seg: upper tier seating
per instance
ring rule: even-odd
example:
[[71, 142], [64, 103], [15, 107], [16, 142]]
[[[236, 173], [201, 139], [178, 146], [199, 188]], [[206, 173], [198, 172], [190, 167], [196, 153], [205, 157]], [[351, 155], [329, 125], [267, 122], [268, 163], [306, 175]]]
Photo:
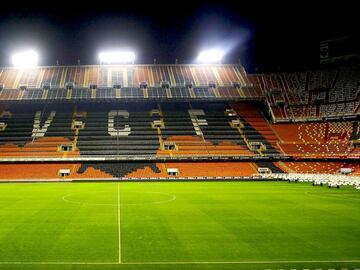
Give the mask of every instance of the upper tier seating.
[[268, 101], [276, 119], [281, 120], [305, 119], [309, 120], [320, 119], [324, 117], [336, 117], [360, 115], [360, 66], [356, 65], [310, 71], [276, 74], [247, 74], [241, 65], [121, 65], [111, 66], [68, 66], [42, 67], [26, 70], [19, 70], [12, 68], [0, 68], [0, 101], [59, 100], [83, 100], [106, 99], [130, 100], [135, 99], [155, 99], [159, 100], [170, 99], [204, 99], [209, 100], [220, 99], [224, 100], [241, 99], [263, 99]]
[[359, 95], [360, 91], [360, 66], [355, 66], [353, 67], [344, 67], [340, 69], [337, 81], [334, 84], [333, 88], [330, 88], [329, 97], [329, 102], [339, 102], [352, 101], [356, 99]]
[[[360, 66], [356, 66], [327, 69], [323, 70], [282, 74], [258, 75], [257, 81], [270, 104], [276, 119], [309, 119], [338, 116], [346, 116], [360, 114]], [[278, 92], [273, 89], [281, 90], [282, 102], [279, 103]]]
[[248, 85], [249, 81], [246, 76], [246, 72], [241, 65], [213, 65], [121, 65], [111, 66], [107, 65], [85, 66], [64, 66], [42, 67], [19, 71], [13, 68], [0, 68], [0, 84], [2, 84], [4, 89], [18, 89], [22, 86], [29, 88], [42, 88], [43, 85], [48, 85], [57, 88], [65, 88], [66, 84], [70, 82], [77, 88], [87, 88], [91, 85], [96, 85], [101, 88], [112, 87], [116, 85], [123, 87], [138, 87], [141, 83], [146, 82], [149, 87], [160, 86], [160, 82], [167, 82], [173, 87], [183, 87], [188, 81], [195, 86], [208, 86], [210, 82], [218, 86], [231, 86], [235, 81], [242, 86]]

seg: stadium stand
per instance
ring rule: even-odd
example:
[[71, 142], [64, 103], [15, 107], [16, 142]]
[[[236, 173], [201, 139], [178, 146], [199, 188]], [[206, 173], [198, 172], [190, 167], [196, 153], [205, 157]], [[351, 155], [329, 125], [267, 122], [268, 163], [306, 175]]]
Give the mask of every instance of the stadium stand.
[[39, 67], [21, 70], [10, 68], [0, 68], [0, 180], [39, 179], [65, 180], [72, 179], [119, 179], [224, 178], [259, 177], [256, 175], [303, 173], [339, 174], [342, 168], [351, 169], [350, 175], [359, 175], [360, 168], [354, 161], [360, 158], [360, 144], [359, 115], [360, 67], [356, 65], [329, 69], [281, 74], [247, 74], [241, 65], [120, 65]]
[[[291, 121], [295, 119], [300, 120], [319, 120], [331, 117], [353, 117], [359, 114], [360, 86], [359, 80], [360, 72], [360, 67], [357, 65], [322, 70], [297, 73], [265, 75], [257, 75], [257, 81], [268, 101], [274, 113], [274, 118], [283, 120], [285, 119]], [[277, 98], [280, 94], [281, 98]]]
[[[256, 164], [243, 162], [194, 162], [146, 163], [139, 162], [111, 163], [65, 163], [47, 164], [46, 169], [43, 164], [36, 163], [34, 164], [0, 164], [1, 174], [0, 179], [13, 180], [21, 180], [32, 179], [30, 180], [42, 179], [50, 181], [61, 181], [69, 179], [105, 179], [109, 180], [114, 179], [146, 179], [150, 178], [155, 179], [193, 178], [195, 177], [212, 179], [216, 177], [239, 177], [250, 176], [258, 173]], [[64, 176], [60, 174], [61, 169], [64, 171], [69, 170], [69, 174]]]

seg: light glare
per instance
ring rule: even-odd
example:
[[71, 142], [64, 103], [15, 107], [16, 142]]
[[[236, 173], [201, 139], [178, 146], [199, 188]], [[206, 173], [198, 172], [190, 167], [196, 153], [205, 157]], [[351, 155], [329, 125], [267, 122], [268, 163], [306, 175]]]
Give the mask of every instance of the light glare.
[[12, 62], [15, 67], [24, 68], [36, 66], [38, 63], [38, 55], [35, 51], [31, 50], [27, 50], [29, 51], [25, 51], [17, 53], [12, 56]]
[[103, 52], [99, 53], [99, 58], [100, 62], [105, 63], [129, 63], [134, 62], [135, 58], [135, 53], [130, 51], [114, 51], [112, 52]]
[[208, 50], [200, 52], [197, 58], [198, 62], [203, 63], [216, 63], [221, 61], [223, 57], [224, 53], [224, 52], [220, 50], [215, 49], [213, 50]]

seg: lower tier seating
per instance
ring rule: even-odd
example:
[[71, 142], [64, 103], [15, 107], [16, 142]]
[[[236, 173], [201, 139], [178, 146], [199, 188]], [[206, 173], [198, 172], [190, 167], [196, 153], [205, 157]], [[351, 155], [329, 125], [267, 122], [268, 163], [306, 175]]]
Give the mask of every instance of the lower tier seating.
[[[257, 166], [255, 163], [235, 162], [190, 162], [149, 163], [127, 162], [125, 163], [64, 163], [44, 164], [40, 163], [28, 164], [0, 164], [0, 180], [51, 180], [82, 179], [104, 179], [127, 178], [164, 178], [187, 177], [237, 177], [250, 176], [257, 173]], [[65, 170], [70, 172], [67, 176], [61, 176], [60, 172]]]
[[350, 175], [360, 175], [360, 166], [358, 163], [340, 162], [278, 162], [274, 163], [270, 162], [165, 162], [154, 163], [148, 162], [112, 162], [102, 163], [98, 162], [96, 163], [59, 163], [7, 164], [0, 164], [0, 181], [26, 181], [30, 180], [35, 181], [63, 181], [75, 179], [82, 180], [97, 180], [132, 179], [150, 178], [159, 179], [194, 178], [198, 177], [203, 178], [218, 178], [249, 177], [259, 175], [259, 169], [269, 168], [269, 172], [276, 173], [308, 173], [331, 174], [338, 174], [341, 168], [352, 168]]
[[357, 162], [327, 162], [323, 161], [313, 162], [300, 162], [277, 162], [276, 165], [284, 171], [288, 173], [308, 173], [331, 174], [335, 174], [339, 173], [341, 168], [352, 168], [350, 175], [360, 175], [360, 164]]

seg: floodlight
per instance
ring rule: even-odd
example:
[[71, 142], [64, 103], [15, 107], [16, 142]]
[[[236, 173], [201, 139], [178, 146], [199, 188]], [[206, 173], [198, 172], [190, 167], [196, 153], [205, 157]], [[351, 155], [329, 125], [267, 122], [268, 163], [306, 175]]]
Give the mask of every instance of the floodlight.
[[99, 53], [99, 59], [101, 63], [130, 63], [134, 62], [135, 58], [135, 53], [130, 51], [111, 51], [107, 52], [103, 52]]
[[36, 66], [38, 62], [38, 55], [35, 51], [31, 50], [26, 50], [28, 51], [24, 51], [16, 53], [12, 56], [12, 62], [15, 67], [24, 68]]
[[215, 49], [213, 50], [208, 50], [200, 52], [197, 58], [197, 61], [201, 63], [217, 63], [221, 61], [223, 57], [224, 53], [224, 52], [220, 50]]

